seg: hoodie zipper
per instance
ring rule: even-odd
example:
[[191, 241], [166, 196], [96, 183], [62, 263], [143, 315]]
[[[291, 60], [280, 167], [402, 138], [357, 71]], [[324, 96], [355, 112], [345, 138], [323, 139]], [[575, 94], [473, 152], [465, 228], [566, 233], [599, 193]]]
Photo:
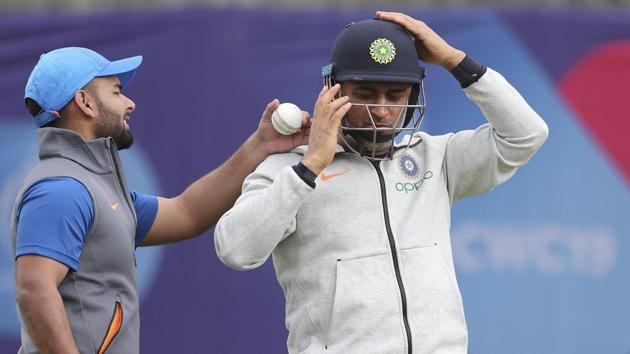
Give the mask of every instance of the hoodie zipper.
[[[135, 215], [134, 207], [130, 200], [128, 192], [123, 187], [123, 182], [122, 177], [119, 171], [121, 167], [118, 162], [118, 160], [114, 156], [116, 148], [112, 146], [113, 143], [110, 137], [106, 144], [108, 148], [109, 152], [109, 156], [112, 164], [114, 168], [114, 173], [116, 177], [116, 183], [119, 190], [126, 206], [131, 214], [131, 215]], [[132, 243], [134, 247], [133, 258], [134, 262], [134, 266], [137, 267], [137, 260], [135, 251], [136, 245], [134, 236]]]
[[373, 161], [372, 163], [378, 174], [380, 184], [385, 224], [393, 262], [398, 287], [400, 291], [403, 319], [407, 340], [408, 349], [407, 353], [412, 354], [412, 340], [409, 322], [408, 323], [407, 308], [407, 304], [406, 295], [401, 275], [400, 270], [396, 246], [391, 228], [387, 202], [386, 189], [383, 175], [381, 170], [379, 161]]
[[123, 183], [122, 178], [119, 171], [121, 167], [119, 165], [114, 157], [114, 149], [110, 140], [107, 145], [109, 150], [109, 155], [111, 162], [113, 166], [116, 179], [116, 183], [118, 188], [129, 211], [133, 214], [133, 208], [128, 198], [127, 191], [123, 187]]

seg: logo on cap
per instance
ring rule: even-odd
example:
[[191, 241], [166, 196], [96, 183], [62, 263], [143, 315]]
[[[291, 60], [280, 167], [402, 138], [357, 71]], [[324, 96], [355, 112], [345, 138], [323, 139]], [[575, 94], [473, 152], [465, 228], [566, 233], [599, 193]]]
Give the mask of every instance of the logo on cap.
[[396, 49], [394, 45], [390, 40], [383, 38], [377, 38], [370, 46], [370, 54], [372, 58], [376, 63], [381, 64], [387, 64], [391, 62], [395, 57], [396, 53]]

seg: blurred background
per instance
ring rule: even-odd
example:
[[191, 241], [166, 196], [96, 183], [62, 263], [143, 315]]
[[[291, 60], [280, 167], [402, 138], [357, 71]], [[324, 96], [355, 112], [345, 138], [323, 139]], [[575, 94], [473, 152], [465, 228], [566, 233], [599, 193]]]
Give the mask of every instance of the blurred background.
[[[452, 231], [455, 260], [469, 328], [471, 353], [630, 353], [630, 150], [626, 134], [630, 126], [630, 7], [630, 0], [513, 0], [389, 1], [386, 6], [377, 1], [345, 0], [260, 1], [256, 0], [4, 0], [0, 1], [0, 265], [0, 353], [15, 353], [19, 345], [19, 326], [16, 314], [8, 219], [18, 185], [36, 159], [36, 130], [23, 105], [23, 91], [28, 76], [41, 53], [63, 46], [84, 46], [98, 51], [112, 60], [142, 54], [145, 60], [126, 94], [138, 104], [130, 123], [137, 139], [133, 148], [122, 153], [131, 190], [166, 196], [177, 195], [196, 179], [219, 165], [254, 131], [265, 105], [274, 98], [295, 103], [309, 112], [321, 87], [320, 68], [327, 63], [333, 40], [346, 23], [371, 17], [376, 9], [403, 11], [426, 22], [450, 43], [506, 76], [550, 126], [550, 138], [536, 156], [508, 182], [486, 195], [463, 200], [454, 206]], [[138, 273], [141, 282], [142, 353], [286, 353], [286, 329], [284, 325], [284, 296], [276, 281], [271, 260], [255, 271], [237, 272], [222, 265], [215, 255], [211, 231], [196, 239], [169, 246], [138, 249]], [[485, 122], [482, 115], [445, 70], [428, 64], [425, 86], [428, 103], [423, 129], [434, 134], [473, 128]]]
[[266, 7], [291, 8], [320, 8], [324, 7], [334, 9], [346, 8], [346, 9], [394, 7], [401, 8], [420, 8], [435, 7], [440, 8], [490, 6], [510, 7], [517, 6], [534, 6], [538, 7], [561, 6], [583, 6], [604, 8], [619, 7], [630, 5], [630, 0], [490, 0], [391, 0], [386, 2], [371, 0], [241, 0], [49, 0], [45, 1], [39, 0], [4, 0], [0, 8], [11, 10], [30, 10], [73, 9], [85, 9], [120, 8], [134, 7], [143, 8], [160, 8], [178, 6], [203, 5], [213, 6]]

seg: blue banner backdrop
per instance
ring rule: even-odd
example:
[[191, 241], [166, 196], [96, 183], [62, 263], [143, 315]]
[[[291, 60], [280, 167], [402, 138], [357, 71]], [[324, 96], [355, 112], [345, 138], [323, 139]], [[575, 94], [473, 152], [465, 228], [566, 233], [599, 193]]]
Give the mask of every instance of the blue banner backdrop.
[[[629, 208], [630, 157], [623, 145], [625, 129], [630, 128], [625, 104], [630, 100], [630, 12], [519, 9], [515, 10], [410, 11], [456, 46], [504, 74], [546, 120], [551, 130], [550, 140], [524, 170], [489, 194], [463, 201], [454, 207], [453, 241], [457, 270], [470, 329], [470, 353], [630, 353], [630, 329], [630, 225], [626, 220]], [[20, 338], [14, 302], [13, 266], [8, 239], [8, 214], [18, 183], [36, 158], [35, 130], [22, 104], [23, 89], [29, 73], [41, 53], [63, 46], [86, 46], [112, 59], [141, 54], [146, 58], [127, 94], [138, 104], [130, 122], [138, 143], [123, 156], [131, 187], [140, 192], [172, 196], [226, 159], [255, 128], [265, 104], [274, 98], [295, 103], [309, 112], [321, 87], [320, 69], [326, 62], [334, 38], [346, 23], [374, 16], [371, 11], [296, 11], [194, 8], [173, 10], [0, 15], [0, 163], [0, 353], [16, 352]], [[170, 246], [138, 250], [142, 300], [142, 353], [285, 353], [284, 299], [269, 262], [257, 271], [233, 272], [217, 261], [210, 232], [197, 239]], [[484, 118], [445, 70], [429, 65], [426, 86], [428, 106], [424, 129], [435, 134], [476, 127]]]

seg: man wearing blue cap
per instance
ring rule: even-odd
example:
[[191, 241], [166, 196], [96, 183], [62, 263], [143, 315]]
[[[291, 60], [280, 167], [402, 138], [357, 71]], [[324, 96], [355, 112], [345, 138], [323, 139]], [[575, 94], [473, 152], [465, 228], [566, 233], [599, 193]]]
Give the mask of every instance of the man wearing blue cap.
[[271, 126], [270, 115], [279, 104], [276, 99], [266, 107], [258, 129], [226, 163], [196, 182], [175, 198], [159, 198], [128, 191], [117, 150], [129, 148], [134, 140], [127, 122], [136, 105], [120, 91], [129, 85], [142, 61], [140, 56], [111, 62], [90, 49], [72, 47], [55, 50], [41, 56], [26, 85], [25, 100], [38, 131], [40, 161], [27, 176], [17, 197], [12, 216], [12, 238], [16, 260], [16, 296], [22, 327], [22, 345], [18, 353], [115, 353], [128, 354], [139, 353], [139, 307], [135, 273], [135, 247], [173, 242], [193, 237], [208, 229], [233, 203], [239, 194], [243, 179], [270, 153], [286, 151], [305, 141], [308, 117], [303, 118], [304, 129], [292, 136], [279, 135]]
[[[225, 213], [215, 228], [215, 244], [218, 256], [228, 266], [243, 270], [257, 268], [272, 255], [277, 278], [286, 294], [286, 323], [289, 333], [287, 344], [290, 353], [408, 353], [466, 353], [468, 337], [462, 302], [455, 275], [450, 240], [450, 212], [452, 204], [464, 197], [484, 193], [508, 179], [532, 157], [548, 136], [547, 126], [518, 93], [500, 74], [475, 62], [462, 51], [452, 47], [424, 23], [403, 14], [378, 12], [378, 18], [352, 23], [344, 28], [334, 43], [330, 62], [321, 69], [325, 85], [316, 101], [307, 149], [300, 147], [291, 152], [270, 156], [245, 181], [242, 194], [232, 209]], [[451, 72], [467, 95], [482, 111], [488, 122], [476, 129], [436, 136], [420, 131], [425, 105], [423, 83], [425, 72], [417, 60], [441, 66]]]

